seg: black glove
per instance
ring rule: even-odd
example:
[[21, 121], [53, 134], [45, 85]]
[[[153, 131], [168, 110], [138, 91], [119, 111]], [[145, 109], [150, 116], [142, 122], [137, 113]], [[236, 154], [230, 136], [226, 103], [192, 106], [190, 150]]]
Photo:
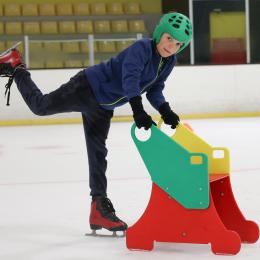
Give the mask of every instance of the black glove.
[[147, 130], [150, 128], [151, 128], [152, 124], [156, 125], [154, 121], [153, 123], [152, 117], [145, 112], [142, 104], [142, 100], [141, 96], [137, 96], [130, 99], [129, 102], [132, 108], [133, 112], [133, 117], [137, 127], [139, 128], [144, 127], [146, 131]]
[[172, 111], [170, 107], [168, 102], [164, 102], [159, 108], [159, 111], [163, 120], [165, 124], [171, 125], [171, 128], [174, 129], [175, 129], [178, 124], [180, 120], [178, 115]]

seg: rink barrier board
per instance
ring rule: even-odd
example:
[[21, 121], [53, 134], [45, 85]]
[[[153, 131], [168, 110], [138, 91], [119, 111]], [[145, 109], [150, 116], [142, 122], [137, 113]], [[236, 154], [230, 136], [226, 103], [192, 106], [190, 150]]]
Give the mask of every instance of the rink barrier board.
[[[14, 126], [37, 125], [45, 125], [66, 124], [78, 124], [82, 123], [82, 121], [81, 117], [67, 118], [51, 118], [45, 117], [47, 118], [20, 119], [8, 120], [0, 120], [0, 126]], [[229, 112], [231, 113], [216, 113], [194, 114], [180, 115], [180, 119], [202, 119], [225, 118], [229, 118], [252, 117], [260, 117], [260, 112], [233, 112], [235, 113]], [[112, 118], [112, 122], [129, 122], [133, 121], [133, 117], [128, 115], [124, 116], [115, 116]], [[157, 115], [152, 115], [153, 119], [157, 121], [161, 118]]]

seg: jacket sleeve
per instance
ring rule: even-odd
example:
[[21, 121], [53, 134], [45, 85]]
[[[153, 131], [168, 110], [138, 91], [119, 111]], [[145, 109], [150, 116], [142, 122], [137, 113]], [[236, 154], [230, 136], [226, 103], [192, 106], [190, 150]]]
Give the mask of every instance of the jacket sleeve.
[[146, 96], [151, 105], [157, 110], [158, 110], [161, 105], [162, 104], [166, 102], [165, 99], [165, 98], [162, 92], [164, 88], [164, 83], [160, 83], [162, 84], [157, 84], [152, 87], [148, 92], [147, 90]]
[[163, 94], [163, 90], [165, 86], [165, 82], [170, 74], [176, 62], [175, 58], [171, 64], [170, 64], [162, 75], [160, 75], [158, 79], [151, 88], [147, 91], [146, 96], [151, 105], [157, 110], [158, 110], [161, 105], [166, 102], [165, 98]]
[[127, 96], [128, 100], [133, 97], [141, 95], [140, 84], [141, 77], [146, 63], [148, 62], [150, 54], [149, 50], [145, 43], [141, 41], [136, 41], [133, 45], [129, 47], [126, 55], [123, 62], [122, 67], [122, 85], [126, 96]]

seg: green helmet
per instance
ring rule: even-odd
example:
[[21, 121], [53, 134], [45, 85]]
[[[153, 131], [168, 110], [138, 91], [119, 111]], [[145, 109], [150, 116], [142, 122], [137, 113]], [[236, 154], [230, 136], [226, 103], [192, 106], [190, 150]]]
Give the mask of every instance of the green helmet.
[[192, 35], [192, 26], [191, 22], [188, 17], [180, 13], [174, 12], [163, 15], [155, 29], [153, 33], [153, 38], [156, 42], [156, 44], [158, 44], [160, 40], [163, 33], [167, 33], [171, 35], [171, 37], [172, 37], [180, 42], [184, 43], [183, 44], [177, 53], [183, 50], [189, 43], [191, 39]]

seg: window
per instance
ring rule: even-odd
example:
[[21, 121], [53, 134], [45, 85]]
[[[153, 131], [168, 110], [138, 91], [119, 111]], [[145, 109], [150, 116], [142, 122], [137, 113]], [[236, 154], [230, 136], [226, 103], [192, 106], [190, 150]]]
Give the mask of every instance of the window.
[[193, 16], [194, 40], [195, 64], [240, 64], [246, 63], [246, 33], [245, 10], [245, 0], [193, 0]]

